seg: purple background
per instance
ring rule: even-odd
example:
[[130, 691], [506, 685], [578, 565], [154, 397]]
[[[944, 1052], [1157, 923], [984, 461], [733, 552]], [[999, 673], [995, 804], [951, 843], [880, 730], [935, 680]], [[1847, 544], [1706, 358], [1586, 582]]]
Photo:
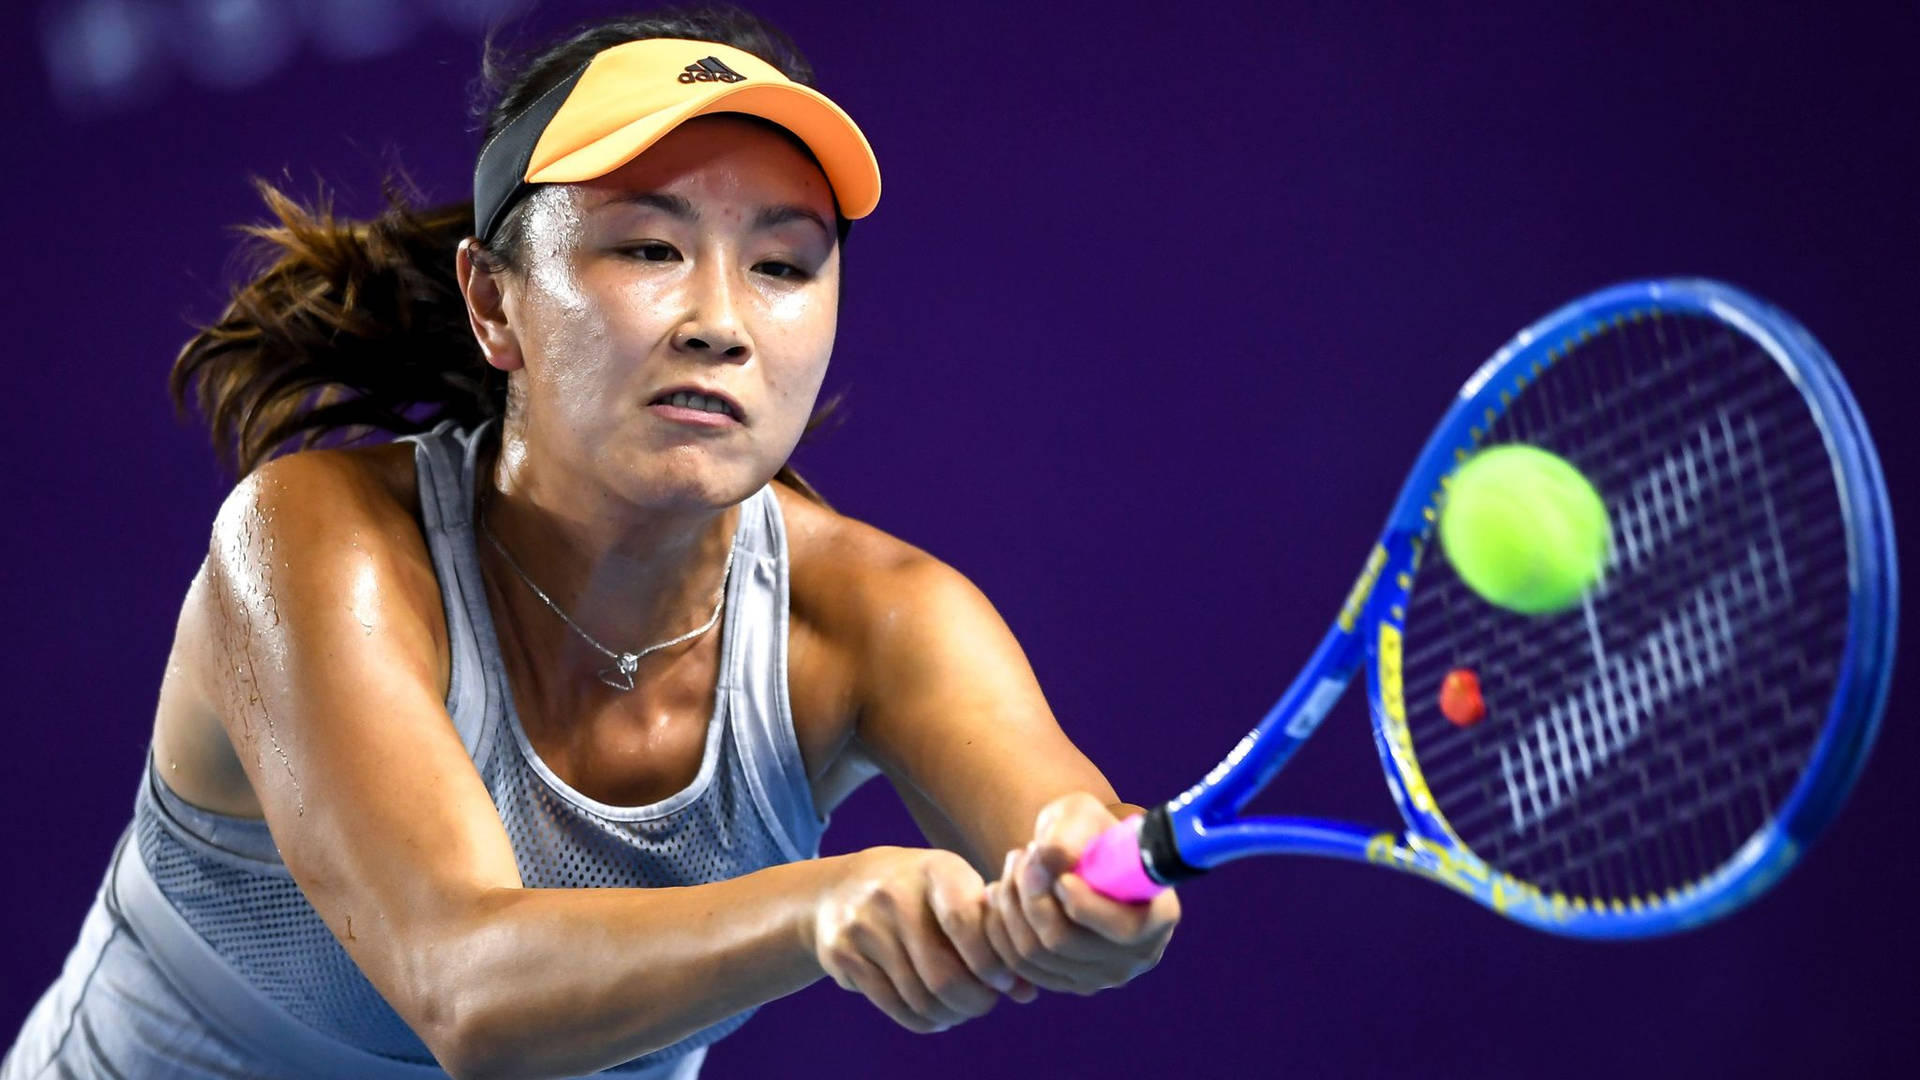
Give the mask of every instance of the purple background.
[[[852, 389], [848, 419], [799, 458], [836, 505], [947, 558], [982, 585], [1025, 644], [1062, 724], [1131, 800], [1169, 797], [1228, 748], [1293, 674], [1338, 604], [1426, 430], [1471, 367], [1523, 323], [1581, 292], [1625, 278], [1696, 272], [1738, 283], [1798, 314], [1843, 366], [1879, 442], [1901, 510], [1914, 506], [1913, 317], [1920, 295], [1914, 5], [1824, 14], [1617, 5], [1431, 13], [1281, 10], [1273, 4], [902, 4], [859, 15], [829, 3], [768, 2], [878, 148], [888, 185], [878, 214], [854, 230], [838, 357], [829, 384]], [[159, 71], [130, 108], [60, 108], [37, 44], [48, 14], [12, 10], [3, 36], [11, 141], [4, 199], [6, 378], [17, 419], [5, 426], [8, 752], [0, 761], [7, 917], [0, 919], [0, 1038], [9, 1035], [59, 966], [129, 810], [174, 617], [224, 488], [200, 433], [173, 420], [162, 384], [189, 322], [218, 311], [236, 222], [257, 218], [248, 173], [339, 183], [346, 208], [368, 210], [383, 167], [401, 161], [436, 198], [462, 194], [476, 144], [462, 113], [477, 37], [425, 20], [384, 57], [351, 61], [296, 41], [278, 74], [238, 91]], [[1291, 860], [1242, 865], [1186, 889], [1187, 921], [1160, 969], [1126, 991], [1012, 1007], [935, 1039], [910, 1036], [828, 982], [778, 1004], [712, 1053], [712, 1075], [1268, 1074], [1869, 1075], [1911, 1065], [1920, 995], [1901, 778], [1915, 760], [1913, 664], [1897, 680], [1876, 755], [1830, 835], [1780, 888], [1739, 918], [1678, 939], [1621, 947], [1562, 941], [1514, 927], [1427, 883], [1355, 867]], [[1264, 801], [1290, 810], [1393, 820], [1356, 697]], [[913, 840], [910, 822], [878, 783], [837, 813], [831, 849]], [[535, 20], [547, 26], [605, 7], [552, 3]]]

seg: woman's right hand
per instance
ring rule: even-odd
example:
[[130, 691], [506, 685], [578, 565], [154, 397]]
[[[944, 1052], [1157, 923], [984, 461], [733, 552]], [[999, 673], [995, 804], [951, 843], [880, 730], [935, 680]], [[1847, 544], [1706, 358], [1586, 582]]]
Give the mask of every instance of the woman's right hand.
[[900, 1025], [919, 1034], [937, 1032], [992, 1010], [1001, 992], [1030, 1001], [1037, 991], [1003, 965], [984, 932], [987, 908], [983, 878], [962, 857], [947, 851], [882, 846], [843, 856], [846, 870], [821, 898], [812, 917], [813, 947], [821, 968], [843, 988], [862, 994]]

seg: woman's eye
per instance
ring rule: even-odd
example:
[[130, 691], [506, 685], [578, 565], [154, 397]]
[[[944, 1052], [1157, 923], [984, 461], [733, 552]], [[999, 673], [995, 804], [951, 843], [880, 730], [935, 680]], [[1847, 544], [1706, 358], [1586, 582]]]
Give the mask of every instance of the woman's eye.
[[755, 266], [755, 270], [773, 277], [784, 279], [804, 280], [809, 276], [804, 270], [789, 263], [773, 260], [761, 262]]
[[670, 245], [659, 242], [649, 242], [631, 246], [625, 250], [643, 260], [651, 262], [662, 262], [671, 261], [678, 258], [678, 252]]

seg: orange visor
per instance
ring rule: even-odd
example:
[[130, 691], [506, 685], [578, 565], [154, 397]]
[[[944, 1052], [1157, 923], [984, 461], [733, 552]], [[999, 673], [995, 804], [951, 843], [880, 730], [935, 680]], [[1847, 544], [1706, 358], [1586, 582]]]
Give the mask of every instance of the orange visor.
[[625, 43], [605, 50], [514, 117], [482, 148], [475, 170], [475, 236], [488, 243], [513, 204], [539, 184], [586, 181], [608, 174], [639, 155], [672, 129], [693, 117], [717, 113], [741, 113], [763, 118], [791, 132], [814, 154], [833, 190], [842, 216], [855, 220], [872, 212], [881, 193], [877, 161], [863, 134], [847, 114], [823, 94], [792, 81], [760, 57], [720, 43], [677, 39], [652, 39]]

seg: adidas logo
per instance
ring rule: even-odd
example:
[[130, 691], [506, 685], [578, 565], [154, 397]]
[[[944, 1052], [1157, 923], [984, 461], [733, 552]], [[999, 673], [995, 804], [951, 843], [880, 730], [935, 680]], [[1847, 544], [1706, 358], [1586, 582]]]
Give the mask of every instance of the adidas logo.
[[728, 83], [744, 81], [746, 77], [732, 70], [722, 61], [714, 57], [708, 57], [686, 67], [677, 80], [682, 83], [690, 83], [718, 81]]

